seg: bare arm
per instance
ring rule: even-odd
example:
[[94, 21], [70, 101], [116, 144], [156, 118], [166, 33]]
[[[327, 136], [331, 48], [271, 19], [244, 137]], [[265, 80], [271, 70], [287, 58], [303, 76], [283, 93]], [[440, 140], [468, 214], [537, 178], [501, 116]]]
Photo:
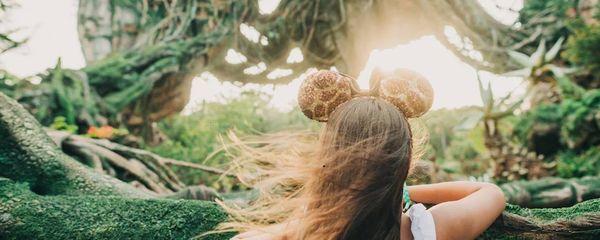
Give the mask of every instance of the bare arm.
[[410, 196], [413, 201], [425, 203], [438, 204], [429, 210], [432, 214], [435, 222], [437, 239], [474, 239], [489, 227], [502, 212], [505, 206], [505, 198], [500, 188], [492, 184], [486, 183], [459, 181], [425, 185], [421, 185], [409, 187]]

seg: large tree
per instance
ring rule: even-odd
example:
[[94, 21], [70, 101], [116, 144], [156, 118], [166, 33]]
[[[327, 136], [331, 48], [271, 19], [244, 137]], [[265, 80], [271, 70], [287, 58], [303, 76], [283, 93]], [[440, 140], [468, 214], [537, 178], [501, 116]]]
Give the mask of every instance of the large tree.
[[[499, 73], [519, 67], [523, 59], [508, 58], [511, 50], [534, 54], [541, 38], [555, 43], [565, 29], [555, 17], [575, 9], [575, 16], [588, 16], [581, 3], [598, 2], [594, 1], [538, 1], [523, 10], [520, 22], [512, 26], [503, 25], [487, 14], [476, 1], [443, 0], [435, 1], [350, 0], [330, 1], [282, 1], [272, 14], [260, 14], [256, 1], [251, 1], [101, 0], [79, 1], [79, 33], [88, 66], [80, 70], [63, 69], [59, 63], [45, 74], [41, 85], [34, 85], [5, 74], [1, 76], [19, 82], [0, 89], [18, 99], [45, 125], [55, 116], [65, 116], [68, 123], [82, 126], [124, 122], [128, 127], [151, 126], [152, 122], [179, 111], [187, 103], [191, 79], [201, 71], [210, 71], [222, 80], [243, 83], [287, 83], [310, 67], [326, 68], [332, 66], [354, 75], [361, 70], [371, 50], [393, 46], [426, 35], [433, 35], [466, 62], [480, 69]], [[0, 237], [13, 239], [44, 237], [110, 238], [118, 236], [137, 238], [187, 238], [210, 229], [225, 217], [222, 211], [213, 204], [193, 201], [155, 199], [161, 197], [152, 192], [137, 189], [116, 179], [94, 171], [65, 155], [49, 139], [36, 121], [13, 101], [0, 93], [0, 176], [7, 178], [0, 180]], [[484, 237], [494, 238], [500, 234], [507, 234], [507, 238], [590, 238], [598, 235], [599, 204], [597, 200], [589, 200], [570, 208], [529, 210], [511, 206]], [[522, 204], [564, 206], [595, 196], [595, 182], [591, 182], [591, 191], [571, 191], [576, 201], [561, 193], [563, 189], [581, 186], [582, 181], [506, 185], [507, 191], [516, 190], [511, 200]], [[173, 180], [171, 186], [154, 184], [152, 176], [139, 172], [136, 176], [148, 188], [158, 192], [178, 190], [177, 182]], [[305, 60], [299, 63], [287, 63], [287, 57], [291, 49], [297, 47], [302, 51]], [[224, 60], [230, 49], [242, 53], [246, 60], [235, 65]], [[270, 77], [269, 72], [288, 68], [293, 73], [279, 78]], [[537, 201], [546, 194], [563, 197], [554, 201]], [[248, 38], [240, 33], [254, 28], [259, 35]], [[531, 186], [548, 186], [549, 192], [530, 191]], [[446, 35], [448, 25], [457, 31], [454, 37]], [[542, 5], [546, 2], [568, 2], [564, 5]], [[74, 138], [67, 144], [77, 144], [78, 139]], [[542, 7], [550, 10], [535, 12]]]
[[[432, 34], [461, 59], [479, 69], [500, 73], [520, 66], [507, 56], [507, 50], [531, 53], [539, 39], [556, 37], [552, 33], [539, 32], [540, 26], [548, 23], [540, 20], [564, 9], [556, 9], [533, 16], [512, 26], [502, 24], [491, 16], [475, 1], [450, 0], [428, 1], [357, 0], [315, 1], [282, 0], [272, 14], [261, 14], [256, 0], [182, 1], [162, 0], [128, 1], [90, 0], [79, 2], [78, 19], [79, 36], [87, 66], [78, 70], [61, 69], [60, 65], [46, 74], [43, 90], [12, 96], [28, 106], [44, 124], [49, 124], [56, 115], [66, 116], [69, 123], [83, 126], [105, 124], [107, 119], [119, 119], [130, 127], [146, 125], [180, 111], [189, 99], [191, 80], [202, 71], [209, 71], [221, 80], [242, 83], [284, 84], [301, 75], [308, 67], [327, 68], [334, 66], [355, 76], [363, 68], [372, 49], [390, 47]], [[302, 62], [287, 62], [292, 48], [299, 48], [304, 56]], [[224, 57], [234, 52], [241, 54], [244, 61], [231, 64]], [[24, 83], [25, 88], [41, 89]], [[249, 38], [241, 32], [253, 32]]]

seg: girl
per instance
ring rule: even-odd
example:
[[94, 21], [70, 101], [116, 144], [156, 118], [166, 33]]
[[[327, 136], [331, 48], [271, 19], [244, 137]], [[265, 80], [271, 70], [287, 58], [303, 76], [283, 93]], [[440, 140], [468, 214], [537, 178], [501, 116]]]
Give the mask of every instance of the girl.
[[[411, 71], [400, 69], [391, 74], [375, 73], [371, 80], [371, 90], [367, 92], [359, 91], [353, 79], [338, 73], [327, 71], [320, 71], [310, 76], [300, 88], [299, 103], [302, 110], [310, 119], [327, 122], [318, 142], [318, 148], [311, 154], [299, 154], [298, 159], [271, 161], [270, 177], [261, 179], [260, 182], [280, 182], [269, 185], [271, 190], [262, 191], [260, 198], [246, 208], [229, 210], [234, 219], [222, 228], [251, 229], [238, 235], [232, 239], [258, 240], [295, 239], [318, 240], [346, 240], [381, 239], [385, 240], [428, 239], [474, 239], [490, 226], [504, 209], [505, 201], [502, 191], [494, 184], [471, 182], [452, 182], [404, 187], [413, 157], [413, 137], [407, 118], [420, 116], [430, 108], [433, 98], [431, 86], [423, 77]], [[403, 214], [403, 207], [409, 201], [436, 205], [427, 210], [422, 204], [414, 205]], [[286, 167], [276, 178], [274, 169], [281, 169]], [[263, 225], [250, 227], [247, 223], [258, 223]], [[294, 160], [294, 164], [283, 164]]]

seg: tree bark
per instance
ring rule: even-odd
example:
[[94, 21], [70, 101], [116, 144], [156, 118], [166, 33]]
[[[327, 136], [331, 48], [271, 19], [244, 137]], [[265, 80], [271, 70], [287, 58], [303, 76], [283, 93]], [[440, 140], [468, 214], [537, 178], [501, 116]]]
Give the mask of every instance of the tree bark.
[[508, 203], [514, 204], [522, 207], [533, 208], [552, 208], [573, 206], [574, 204], [588, 200], [600, 198], [600, 177], [596, 176], [591, 176], [577, 179], [544, 178], [544, 179], [528, 181], [516, 181], [500, 185], [504, 192]]
[[60, 194], [71, 195], [116, 195], [146, 198], [151, 197], [151, 194], [139, 191], [131, 186], [116, 179], [97, 173], [67, 156], [53, 143], [36, 120], [22, 107], [15, 101], [0, 92], [0, 176], [9, 178], [16, 181], [29, 184], [33, 192], [44, 195], [56, 195]]

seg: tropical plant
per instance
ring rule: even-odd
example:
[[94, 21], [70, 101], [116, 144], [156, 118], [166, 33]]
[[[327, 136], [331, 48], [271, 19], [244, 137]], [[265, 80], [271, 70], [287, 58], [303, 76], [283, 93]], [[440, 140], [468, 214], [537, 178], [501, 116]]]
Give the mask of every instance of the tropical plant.
[[[293, 130], [318, 129], [319, 125], [303, 116], [301, 112], [297, 109], [288, 112], [282, 111], [270, 106], [268, 102], [268, 95], [252, 91], [242, 92], [241, 97], [226, 98], [224, 102], [205, 102], [197, 106], [196, 110], [189, 115], [179, 115], [164, 120], [159, 123], [159, 127], [167, 137], [166, 141], [157, 146], [147, 146], [146, 148], [162, 156], [196, 163], [200, 163], [215, 167], [225, 167], [230, 161], [221, 150], [225, 140], [221, 137], [232, 131], [239, 135], [258, 134], [284, 130]], [[227, 178], [222, 178], [185, 167], [177, 167], [176, 171], [184, 183], [190, 185], [205, 184], [227, 192], [234, 187], [235, 181]]]

